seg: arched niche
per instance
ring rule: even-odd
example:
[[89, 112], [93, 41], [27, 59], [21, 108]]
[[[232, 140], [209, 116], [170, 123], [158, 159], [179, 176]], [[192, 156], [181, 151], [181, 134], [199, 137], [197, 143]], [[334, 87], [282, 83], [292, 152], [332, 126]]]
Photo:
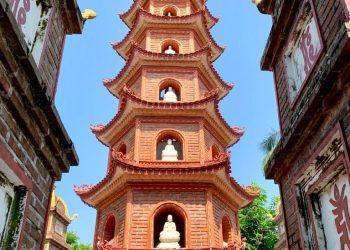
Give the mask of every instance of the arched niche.
[[123, 153], [121, 154], [126, 155], [127, 151], [127, 148], [125, 143], [121, 143], [123, 144], [119, 145], [118, 150], [118, 152]]
[[173, 92], [174, 92], [177, 97], [177, 101], [181, 101], [181, 97], [182, 93], [181, 88], [181, 84], [177, 81], [173, 79], [164, 79], [159, 85], [158, 91], [159, 95], [159, 100], [162, 101], [164, 100], [164, 97], [167, 92], [169, 89], [169, 87], [171, 87]]
[[180, 45], [177, 41], [173, 40], [165, 40], [167, 41], [163, 41], [161, 45], [161, 52], [167, 54], [179, 54], [180, 52]]
[[116, 224], [116, 220], [114, 215], [110, 215], [107, 219], [104, 226], [103, 237], [103, 241], [107, 241], [108, 242], [112, 245], [116, 244], [115, 243], [115, 238]]
[[216, 159], [218, 157], [220, 153], [218, 146], [215, 144], [213, 144], [211, 148], [211, 152], [212, 160]]
[[176, 16], [178, 15], [178, 11], [177, 7], [173, 6], [165, 6], [163, 9], [163, 16]]
[[176, 225], [176, 229], [180, 234], [180, 239], [179, 243], [181, 248], [189, 248], [189, 241], [187, 232], [188, 228], [188, 218], [187, 214], [184, 209], [175, 203], [165, 203], [158, 206], [154, 211], [150, 219], [151, 223], [152, 237], [152, 241], [151, 248], [156, 248], [159, 243], [159, 236], [163, 229], [164, 225], [167, 220], [168, 215], [171, 214]]
[[162, 152], [165, 148], [168, 143], [168, 139], [172, 141], [172, 145], [174, 145], [175, 149], [178, 153], [178, 157], [177, 160], [184, 160], [184, 149], [183, 151], [184, 146], [184, 142], [183, 138], [179, 132], [172, 130], [165, 130], [167, 131], [163, 131], [157, 136], [156, 141], [156, 160], [162, 160]]
[[232, 232], [232, 227], [230, 219], [227, 215], [226, 215], [222, 217], [222, 221], [221, 225], [222, 233], [223, 245], [224, 247], [233, 243]]

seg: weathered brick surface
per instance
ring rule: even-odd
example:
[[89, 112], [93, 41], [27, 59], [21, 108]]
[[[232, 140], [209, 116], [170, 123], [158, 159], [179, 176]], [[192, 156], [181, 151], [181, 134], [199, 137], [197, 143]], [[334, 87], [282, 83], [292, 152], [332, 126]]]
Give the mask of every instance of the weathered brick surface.
[[[57, 9], [53, 9], [48, 26], [49, 30], [47, 31], [44, 50], [43, 51], [39, 68], [44, 80], [47, 85], [48, 93], [54, 98], [59, 70], [63, 48], [65, 35], [63, 21]], [[57, 5], [56, 1], [53, 2], [58, 6]]]
[[[327, 51], [331, 45], [336, 39], [336, 35], [344, 25], [345, 18], [343, 12], [343, 5], [339, 2], [343, 0], [337, 0], [332, 3], [328, 1], [314, 1], [315, 5], [316, 12], [319, 22], [320, 28], [324, 42], [326, 54], [325, 52], [320, 59], [321, 62], [324, 57], [328, 56]], [[300, 101], [297, 102], [293, 108], [288, 96], [287, 82], [286, 81], [287, 77], [284, 68], [284, 60], [278, 60], [274, 68], [274, 72], [276, 81], [276, 88], [278, 99], [280, 118], [281, 127], [283, 134], [288, 129], [291, 124], [291, 118], [294, 112], [298, 111], [303, 107], [300, 107]], [[310, 77], [311, 80], [317, 72], [317, 68]], [[306, 85], [304, 92], [307, 92], [308, 85]], [[303, 96], [304, 97], [299, 99], [308, 98]]]
[[[301, 236], [299, 221], [301, 211], [298, 206], [295, 194], [295, 178], [301, 173], [304, 166], [315, 152], [326, 135], [340, 122], [345, 134], [347, 144], [349, 144], [350, 134], [349, 94], [350, 90], [348, 85], [350, 69], [349, 64], [349, 51], [345, 45], [350, 43], [345, 31], [345, 18], [342, 4], [338, 1], [313, 1], [320, 27], [321, 35], [324, 42], [324, 52], [306, 84], [294, 106], [291, 105], [289, 100], [284, 66], [284, 62], [280, 55], [273, 68], [274, 73], [282, 136], [280, 145], [269, 166], [275, 170], [267, 173], [280, 184], [285, 216], [287, 238], [290, 249], [302, 249], [304, 240]], [[284, 4], [276, 0], [274, 15], [277, 15]], [[281, 23], [274, 23], [274, 27], [283, 26], [282, 20]], [[345, 60], [338, 64], [336, 60]], [[265, 55], [265, 58], [272, 57], [272, 55]], [[280, 37], [284, 34], [279, 33]]]
[[5, 12], [3, 8], [8, 2], [1, 3], [0, 28], [0, 143], [11, 156], [23, 173], [32, 183], [32, 193], [28, 200], [28, 208], [24, 219], [25, 225], [22, 235], [22, 243], [18, 249], [40, 249], [45, 233], [45, 221], [53, 179], [60, 179], [62, 171], [68, 171], [71, 161], [67, 159], [67, 149], [71, 148], [74, 155], [75, 153], [71, 145], [67, 148], [63, 145], [67, 139], [64, 135], [62, 125], [55, 126], [58, 119], [55, 115], [56, 110], [49, 100], [52, 99], [59, 70], [64, 37], [66, 33], [67, 26], [63, 21], [62, 17], [65, 7], [62, 7], [62, 1], [51, 1], [52, 7], [52, 14], [43, 51], [40, 68], [37, 67], [31, 57], [28, 58], [26, 46], [11, 12]]

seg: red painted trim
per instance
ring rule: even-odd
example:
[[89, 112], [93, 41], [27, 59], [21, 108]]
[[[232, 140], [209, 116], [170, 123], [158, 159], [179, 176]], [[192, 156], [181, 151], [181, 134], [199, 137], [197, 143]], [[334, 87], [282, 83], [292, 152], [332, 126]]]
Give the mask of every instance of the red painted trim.
[[347, 22], [348, 21], [350, 20], [350, 0], [340, 0], [340, 1], [342, 5], [344, 10], [344, 14]]
[[[316, 10], [314, 6], [313, 0], [304, 0], [303, 4], [299, 11], [297, 18], [295, 20], [282, 53], [283, 58], [282, 59], [284, 62], [284, 79], [286, 83], [287, 89], [288, 98], [289, 102], [289, 106], [291, 110], [295, 108], [296, 104], [300, 98], [307, 84], [306, 84], [309, 80], [310, 76], [314, 73], [315, 69], [318, 64], [320, 59], [324, 53], [324, 40], [322, 34], [320, 30], [320, 25], [318, 16]], [[316, 60], [312, 68], [309, 72], [307, 76], [306, 76], [297, 93], [297, 94], [292, 101], [292, 99], [290, 95], [289, 86], [288, 76], [286, 66], [285, 60], [284, 56], [290, 42], [294, 37], [295, 32], [294, 32], [298, 25], [300, 19], [304, 12], [305, 6], [308, 2], [309, 3], [311, 7], [312, 16], [315, 18], [316, 24], [317, 29], [319, 37], [320, 37], [321, 47]]]
[[320, 183], [334, 171], [342, 163], [344, 164], [344, 168], [349, 178], [349, 173], [346, 167], [345, 168], [346, 163], [344, 155], [343, 154], [339, 156], [338, 157], [319, 178], [309, 189], [306, 194], [306, 196], [308, 211], [307, 211], [311, 220], [312, 232], [314, 237], [315, 243], [315, 249], [318, 250], [319, 248], [318, 240], [315, 225], [315, 223], [310, 195], [314, 192], [316, 188], [320, 187]]
[[[42, 68], [42, 62], [44, 57], [45, 51], [46, 49], [47, 51], [47, 42], [49, 39], [48, 40], [50, 29], [51, 31], [51, 27], [53, 24], [53, 18], [56, 13], [56, 9], [52, 3], [52, 0], [50, 0], [51, 5], [53, 6], [51, 10], [51, 11], [47, 28], [46, 27], [44, 42], [41, 55], [40, 56], [38, 68], [41, 72]], [[48, 53], [50, 52], [45, 52]]]
[[45, 236], [47, 232], [48, 222], [50, 220], [48, 220], [50, 212], [51, 206], [52, 194], [54, 187], [55, 180], [53, 179], [51, 179], [50, 190], [47, 206], [46, 204], [46, 212], [44, 222], [44, 234], [41, 243], [41, 249], [44, 249], [45, 240]]
[[[298, 182], [297, 182], [309, 167], [314, 160], [325, 147], [329, 142], [335, 133], [339, 132], [341, 140], [342, 145], [343, 143], [344, 153], [343, 151], [345, 162], [344, 160], [344, 165], [347, 173], [349, 177], [350, 170], [349, 172], [349, 155], [346, 140], [340, 122], [338, 122], [324, 137], [321, 141], [319, 145], [309, 158], [309, 159], [300, 170], [298, 173], [294, 178], [292, 182], [293, 184], [294, 201], [296, 205], [295, 204], [296, 208], [295, 207], [294, 211], [299, 211], [297, 196], [298, 195], [296, 186], [298, 185]], [[304, 240], [304, 238], [302, 234], [302, 225], [301, 220], [299, 215], [298, 213], [297, 219], [298, 223], [299, 235], [302, 249], [305, 249]], [[313, 232], [316, 243], [317, 243], [317, 237], [315, 233]], [[286, 230], [288, 229], [287, 224], [285, 224], [286, 226]], [[288, 233], [287, 235], [287, 240], [288, 238]], [[310, 213], [309, 210], [308, 213]]]
[[58, 63], [56, 75], [55, 80], [54, 87], [52, 95], [52, 99], [54, 102], [56, 94], [57, 90], [57, 88], [60, 72], [62, 60], [65, 44], [66, 39], [66, 35], [67, 34], [63, 33], [63, 37], [62, 41], [60, 54], [59, 59], [59, 63]]
[[23, 233], [25, 228], [26, 220], [28, 212], [29, 205], [31, 200], [31, 196], [33, 187], [32, 181], [26, 176], [24, 171], [23, 170], [14, 160], [11, 155], [5, 147], [1, 144], [0, 145], [0, 159], [2, 159], [7, 165], [11, 170], [19, 179], [27, 189], [27, 195], [25, 207], [23, 217], [22, 225], [20, 231], [18, 245], [17, 249], [22, 249], [20, 248], [23, 238]]

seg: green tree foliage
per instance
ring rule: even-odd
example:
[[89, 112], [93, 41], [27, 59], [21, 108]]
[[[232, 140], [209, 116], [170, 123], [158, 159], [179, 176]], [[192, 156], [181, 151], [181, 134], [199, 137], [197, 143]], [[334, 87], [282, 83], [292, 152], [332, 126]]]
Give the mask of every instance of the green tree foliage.
[[79, 240], [80, 239], [79, 236], [75, 233], [77, 232], [68, 231], [70, 232], [67, 232], [66, 242], [72, 246], [72, 250], [91, 250], [93, 249], [91, 245], [92, 244], [88, 244], [80, 243]]
[[280, 134], [278, 131], [272, 130], [267, 136], [267, 137], [263, 139], [263, 140], [260, 144], [260, 148], [265, 154], [265, 156], [263, 160], [263, 167], [265, 170], [265, 166], [267, 163], [275, 148], [278, 144], [280, 140]]
[[260, 196], [256, 199], [247, 207], [239, 211], [239, 216], [241, 229], [241, 233], [242, 237], [247, 237], [247, 242], [246, 249], [251, 250], [270, 250], [274, 249], [274, 246], [278, 240], [278, 236], [277, 225], [271, 219], [276, 216], [276, 211], [279, 200], [279, 197], [273, 197], [270, 203], [271, 204], [267, 204], [267, 197], [266, 190], [262, 189], [257, 184], [253, 183], [252, 186], [260, 189]]

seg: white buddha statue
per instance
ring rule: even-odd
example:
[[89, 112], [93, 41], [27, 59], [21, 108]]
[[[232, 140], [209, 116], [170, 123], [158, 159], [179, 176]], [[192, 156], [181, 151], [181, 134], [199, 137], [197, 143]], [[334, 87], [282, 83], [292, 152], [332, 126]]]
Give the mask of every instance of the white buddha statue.
[[173, 144], [172, 146], [172, 140], [170, 139], [168, 139], [167, 144], [162, 152], [162, 161], [177, 161], [178, 159], [178, 153], [174, 146]]
[[164, 95], [163, 101], [170, 102], [176, 102], [177, 100], [177, 96], [173, 90], [174, 89], [170, 86], [168, 89], [168, 90]]
[[180, 239], [180, 234], [176, 229], [176, 225], [173, 221], [172, 215], [170, 213], [167, 217], [167, 222], [165, 222], [163, 229], [164, 230], [160, 232], [159, 242], [160, 241], [156, 248], [167, 249], [179, 249], [180, 247], [179, 243]]
[[167, 14], [167, 16], [171, 17], [172, 15], [173, 14], [169, 11]]
[[164, 52], [166, 54], [176, 54], [176, 52], [172, 47], [170, 44], [168, 47]]

